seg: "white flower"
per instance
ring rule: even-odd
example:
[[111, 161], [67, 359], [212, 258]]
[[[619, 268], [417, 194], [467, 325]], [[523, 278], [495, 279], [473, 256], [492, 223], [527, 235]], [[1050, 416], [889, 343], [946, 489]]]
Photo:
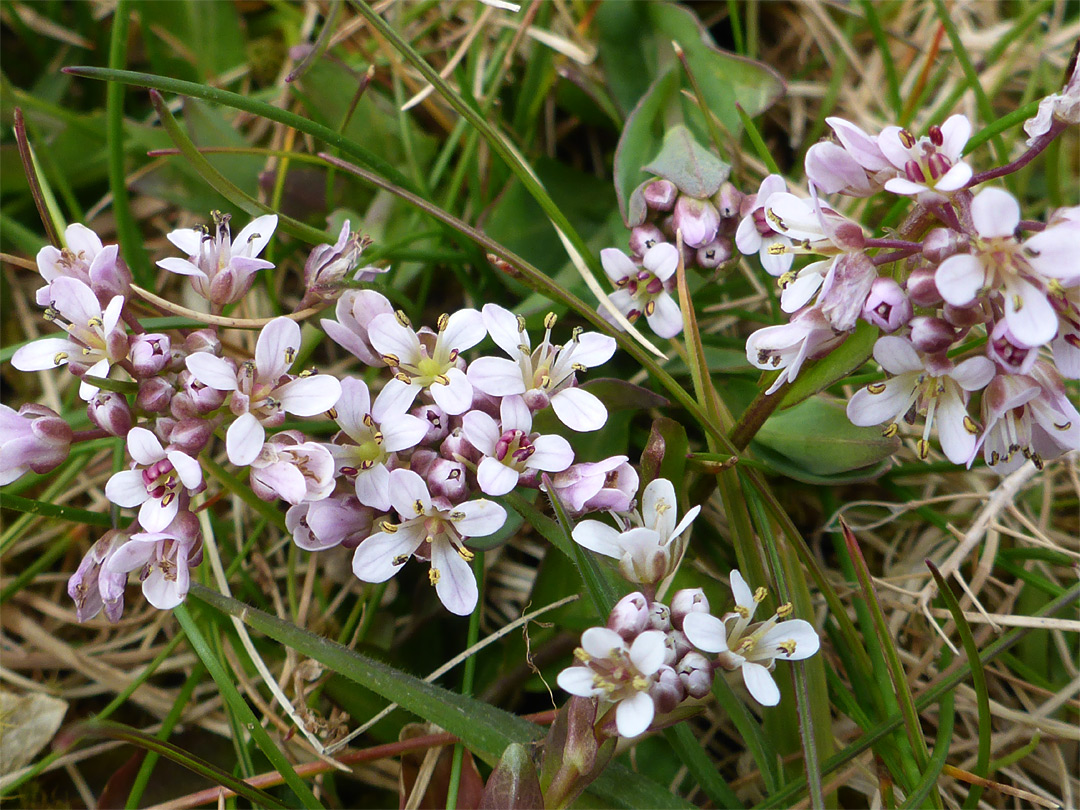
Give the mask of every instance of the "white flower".
[[972, 177], [972, 168], [961, 159], [972, 130], [971, 123], [965, 116], [958, 114], [950, 117], [939, 127], [930, 127], [928, 136], [917, 138], [907, 130], [897, 126], [886, 127], [878, 136], [877, 143], [882, 153], [900, 173], [899, 177], [892, 178], [884, 184], [886, 190], [902, 195], [916, 195], [920, 203], [929, 204], [944, 201], [947, 194], [960, 190]]
[[[617, 290], [608, 297], [617, 310], [632, 321], [644, 314], [649, 327], [660, 337], [670, 338], [682, 332], [683, 320], [678, 305], [670, 293], [669, 287], [674, 285], [679, 259], [678, 249], [670, 243], [659, 243], [645, 251], [640, 268], [619, 249], [608, 248], [601, 251], [601, 260], [604, 271]], [[610, 321], [610, 314], [601, 307], [601, 314]]]
[[522, 476], [531, 476], [534, 480], [539, 471], [562, 472], [573, 462], [574, 454], [568, 440], [558, 435], [541, 435], [532, 433], [532, 414], [521, 396], [505, 396], [500, 403], [500, 424], [487, 414], [480, 411], [470, 411], [463, 416], [462, 428], [465, 439], [484, 455], [477, 468], [477, 483], [486, 494], [496, 496], [507, 494], [516, 486]]
[[411, 449], [423, 440], [430, 426], [428, 421], [406, 413], [407, 404], [399, 397], [395, 399], [392, 391], [382, 390], [372, 405], [367, 385], [359, 379], [347, 377], [341, 381], [342, 394], [335, 408], [336, 420], [345, 435], [326, 447], [335, 459], [338, 473], [354, 479], [356, 495], [361, 503], [384, 512], [391, 508], [389, 488], [390, 470], [396, 463], [396, 453]]
[[460, 353], [479, 343], [485, 336], [486, 330], [480, 313], [472, 309], [462, 309], [449, 316], [439, 316], [437, 333], [425, 328], [418, 332], [413, 330], [404, 312], [376, 315], [368, 326], [368, 339], [385, 364], [397, 370], [395, 377], [384, 389], [388, 396], [409, 406], [421, 390], [427, 390], [437, 405], [450, 415], [462, 414], [471, 407], [473, 396], [472, 386], [463, 370], [464, 361], [459, 362]]
[[338, 320], [321, 319], [320, 323], [327, 335], [344, 348], [352, 353], [367, 365], [380, 367], [384, 365], [378, 353], [371, 345], [368, 334], [368, 327], [376, 315], [383, 314], [391, 314], [395, 311], [389, 300], [381, 294], [372, 290], [350, 290], [345, 291], [337, 303], [335, 311]]
[[595, 552], [618, 560], [620, 571], [625, 578], [634, 583], [655, 585], [672, 573], [682, 557], [687, 541], [683, 535], [700, 511], [700, 506], [692, 507], [680, 522], [676, 522], [677, 502], [674, 487], [667, 479], [655, 479], [647, 485], [642, 495], [641, 514], [631, 514], [629, 520], [631, 528], [620, 531], [606, 524], [593, 520], [582, 520], [572, 531], [572, 538], [582, 546]]
[[525, 327], [525, 321], [504, 308], [493, 303], [483, 306], [482, 316], [485, 326], [494, 341], [512, 359], [481, 357], [472, 362], [468, 370], [469, 380], [481, 391], [495, 397], [522, 395], [531, 411], [538, 411], [550, 405], [561, 422], [571, 429], [584, 432], [599, 430], [607, 421], [607, 410], [596, 396], [576, 386], [576, 374], [602, 364], [610, 359], [616, 347], [616, 341], [609, 336], [575, 329], [569, 342], [563, 345], [551, 343], [550, 336], [557, 317], [551, 312], [545, 319], [545, 334], [540, 344], [534, 350]]
[[784, 370], [765, 393], [771, 394], [777, 391], [784, 383], [794, 381], [805, 360], [824, 355], [842, 342], [845, 336], [834, 329], [818, 307], [798, 312], [789, 323], [758, 329], [748, 338], [746, 348], [747, 359], [755, 367], [765, 370]]
[[[630, 509], [639, 486], [639, 478], [636, 471], [629, 463], [628, 456], [618, 455], [596, 462], [577, 463], [552, 477], [552, 488], [570, 512], [576, 514], [594, 511], [626, 512]], [[542, 483], [541, 489], [548, 491]]]
[[455, 505], [441, 498], [432, 498], [423, 479], [412, 470], [396, 469], [390, 473], [390, 495], [393, 506], [403, 520], [398, 524], [383, 522], [379, 531], [361, 542], [354, 554], [352, 566], [355, 575], [364, 582], [383, 582], [390, 578], [413, 556], [431, 560], [429, 578], [445, 608], [458, 615], [468, 615], [476, 606], [478, 591], [470, 563], [474, 556], [463, 544], [470, 537], [483, 537], [498, 531], [506, 520], [506, 511], [498, 504], [482, 498]]
[[1039, 104], [1036, 116], [1025, 121], [1023, 128], [1029, 136], [1025, 144], [1031, 148], [1039, 138], [1049, 132], [1055, 120], [1072, 125], [1080, 124], [1080, 61], [1075, 61], [1073, 67], [1073, 71], [1060, 94], [1053, 94], [1042, 99]]
[[256, 258], [269, 242], [278, 222], [277, 215], [263, 215], [251, 221], [238, 235], [234, 242], [231, 238], [228, 215], [213, 212], [216, 232], [212, 237], [205, 229], [177, 229], [166, 235], [169, 241], [186, 253], [188, 258], [167, 258], [157, 262], [158, 266], [177, 274], [188, 276], [196, 292], [219, 308], [241, 299], [251, 289], [256, 271], [274, 267], [271, 262]]
[[761, 183], [753, 205], [749, 212], [740, 222], [735, 235], [735, 244], [744, 255], [758, 253], [762, 266], [770, 275], [779, 276], [790, 270], [794, 259], [794, 254], [786, 250], [776, 250], [774, 246], [789, 248], [792, 243], [791, 238], [778, 231], [767, 215], [767, 206], [774, 195], [786, 193], [786, 183], [781, 175], [768, 175]]
[[304, 441], [304, 435], [299, 431], [288, 430], [276, 434], [267, 441], [257, 457], [250, 465], [250, 481], [253, 492], [262, 499], [268, 501], [278, 497], [293, 505], [306, 501], [319, 501], [329, 496], [335, 487], [334, 473], [335, 467], [334, 459], [324, 445], [314, 442]]
[[740, 670], [746, 686], [752, 697], [764, 706], [775, 706], [779, 702], [780, 692], [770, 673], [775, 667], [775, 659], [801, 660], [812, 656], [820, 647], [819, 637], [811, 625], [802, 619], [788, 619], [792, 609], [790, 604], [784, 605], [767, 621], [751, 624], [756, 607], [768, 594], [763, 586], [752, 592], [738, 570], [732, 570], [730, 578], [736, 605], [733, 611], [719, 619], [705, 612], [691, 612], [683, 619], [683, 631], [692, 645], [705, 652], [718, 653], [717, 663], [728, 671]]
[[955, 464], [966, 464], [975, 448], [978, 426], [966, 412], [966, 392], [983, 389], [995, 375], [995, 365], [988, 357], [972, 357], [955, 366], [948, 359], [941, 357], [921, 357], [909, 340], [896, 336], [884, 336], [877, 341], [874, 348], [874, 357], [884, 370], [895, 376], [888, 380], [872, 384], [856, 393], [847, 405], [847, 415], [854, 424], [863, 427], [889, 422], [884, 435], [896, 435], [900, 418], [913, 424], [916, 414], [926, 412], [923, 436], [918, 443], [918, 456], [925, 460], [929, 453], [929, 437], [936, 420], [943, 453]]
[[[51, 300], [45, 314], [46, 319], [55, 322], [67, 332], [68, 338], [53, 337], [36, 340], [20, 348], [12, 357], [12, 365], [23, 372], [48, 369], [70, 362], [73, 373], [103, 378], [108, 377], [112, 365], [126, 359], [129, 342], [120, 318], [124, 303], [123, 297], [115, 295], [103, 311], [97, 297], [88, 285], [74, 278], [58, 276], [49, 286]], [[81, 399], [88, 401], [98, 392], [99, 388], [86, 381], [80, 383], [79, 394]]]
[[229, 407], [238, 418], [229, 426], [226, 436], [226, 448], [229, 461], [238, 466], [247, 466], [259, 455], [265, 441], [264, 425], [279, 426], [287, 414], [311, 416], [327, 411], [337, 403], [341, 393], [341, 385], [335, 377], [323, 374], [292, 377], [286, 373], [295, 359], [301, 340], [300, 327], [294, 320], [280, 316], [264, 326], [257, 341], [255, 359], [244, 363], [235, 372], [228, 362], [207, 352], [197, 352], [188, 356], [185, 361], [188, 369], [199, 382], [214, 390], [234, 392]]
[[595, 627], [585, 630], [575, 656], [581, 665], [569, 667], [558, 674], [557, 683], [565, 692], [582, 697], [597, 697], [604, 703], [615, 704], [616, 727], [620, 736], [627, 738], [637, 737], [647, 730], [655, 715], [655, 706], [649, 692], [666, 655], [665, 634], [657, 630], [646, 631], [638, 635], [629, 647], [618, 633], [607, 628]]
[[1049, 343], [1057, 334], [1057, 318], [1047, 292], [1056, 284], [1070, 286], [1080, 282], [1080, 264], [1075, 254], [1080, 239], [1080, 224], [1067, 220], [1052, 226], [1021, 243], [1013, 236], [1020, 221], [1020, 208], [1014, 197], [1003, 189], [987, 188], [975, 196], [971, 205], [971, 215], [978, 236], [972, 240], [972, 253], [950, 256], [938, 268], [934, 277], [937, 288], [947, 303], [960, 307], [969, 306], [984, 289], [1004, 298], [1005, 317], [1010, 331], [1020, 342], [1032, 347]]
[[875, 138], [869, 135], [857, 126], [841, 118], [831, 117], [825, 119], [841, 143], [824, 142], [813, 145], [806, 154], [805, 163], [806, 174], [815, 188], [827, 194], [838, 192], [859, 197], [865, 197], [879, 190], [885, 181], [896, 175], [896, 171], [882, 153]]
[[126, 543], [115, 550], [104, 564], [106, 570], [113, 573], [126, 573], [139, 568], [143, 594], [148, 602], [156, 608], [164, 610], [173, 608], [184, 602], [190, 586], [189, 557], [195, 544], [183, 534], [175, 531], [135, 533]]
[[135, 468], [115, 473], [106, 484], [105, 493], [109, 501], [126, 508], [140, 506], [139, 523], [148, 533], [163, 532], [179, 512], [181, 494], [186, 490], [196, 490], [203, 482], [201, 467], [197, 461], [179, 450], [165, 450], [153, 433], [144, 428], [134, 427], [127, 434], [127, 449], [135, 464]]
[[106, 305], [115, 295], [126, 295], [131, 281], [130, 273], [118, 254], [118, 245], [104, 246], [95, 232], [81, 224], [76, 223], [68, 226], [64, 235], [65, 248], [61, 249], [48, 245], [39, 249], [36, 259], [39, 272], [47, 284], [36, 291], [36, 303], [41, 306], [48, 306], [52, 300], [51, 283], [60, 277], [69, 277], [83, 282], [93, 290], [102, 304]]

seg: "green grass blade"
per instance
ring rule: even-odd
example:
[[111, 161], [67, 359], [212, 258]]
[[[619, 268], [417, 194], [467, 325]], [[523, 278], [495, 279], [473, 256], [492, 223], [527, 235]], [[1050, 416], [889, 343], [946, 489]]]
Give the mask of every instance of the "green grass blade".
[[951, 691], [944, 694], [939, 705], [939, 724], [933, 751], [924, 774], [904, 803], [903, 807], [909, 810], [917, 810], [925, 806], [926, 800], [933, 789], [945, 765], [953, 733], [955, 718], [954, 706], [955, 694]]
[[714, 764], [688, 724], [682, 723], [664, 730], [664, 736], [702, 789], [716, 807], [730, 808], [741, 808], [745, 806], [719, 773]]
[[112, 520], [109, 514], [96, 512], [69, 506], [52, 504], [16, 495], [9, 495], [5, 494], [0, 497], [0, 505], [5, 508], [37, 516], [53, 518], [105, 528], [113, 528]]
[[761, 135], [749, 114], [744, 110], [740, 104], [736, 103], [736, 109], [754, 149], [758, 156], [766, 166], [771, 174], [782, 174], [774, 158], [771, 154]]

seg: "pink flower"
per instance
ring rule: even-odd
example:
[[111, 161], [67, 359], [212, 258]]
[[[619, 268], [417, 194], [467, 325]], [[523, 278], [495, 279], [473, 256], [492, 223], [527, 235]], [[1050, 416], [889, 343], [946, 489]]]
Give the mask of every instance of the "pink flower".
[[184, 513], [164, 531], [133, 534], [129, 541], [113, 552], [104, 567], [112, 573], [125, 573], [138, 569], [144, 596], [151, 605], [162, 610], [172, 609], [184, 601], [190, 586], [189, 564], [196, 564], [201, 557], [201, 539], [196, 518], [190, 513]]
[[753, 204], [749, 212], [740, 222], [735, 235], [735, 244], [744, 255], [758, 254], [763, 268], [771, 275], [780, 276], [791, 269], [794, 258], [793, 252], [773, 250], [774, 246], [791, 247], [792, 239], [776, 229], [767, 215], [767, 207], [774, 195], [786, 193], [786, 183], [780, 175], [769, 175], [762, 181]]
[[[618, 289], [608, 297], [616, 309], [632, 321], [644, 314], [649, 327], [660, 337], [670, 338], [682, 332], [683, 321], [679, 307], [669, 290], [669, 285], [674, 285], [679, 259], [679, 252], [674, 245], [664, 242], [655, 245], [647, 250], [642, 259], [642, 267], [638, 266], [620, 250], [608, 248], [601, 251], [601, 262], [607, 276]], [[606, 312], [601, 308], [602, 315]]]
[[972, 176], [972, 168], [961, 159], [972, 130], [971, 122], [964, 116], [958, 114], [950, 117], [939, 127], [931, 126], [928, 136], [917, 138], [907, 130], [897, 126], [886, 127], [876, 139], [882, 153], [899, 172], [900, 176], [886, 181], [883, 188], [896, 194], [917, 196], [920, 203], [931, 204], [947, 199], [947, 195], [962, 189]]
[[17, 412], [6, 405], [0, 404], [0, 485], [6, 485], [16, 480], [29, 471], [41, 474], [49, 472], [57, 467], [67, 459], [74, 432], [66, 421], [48, 407], [36, 404], [25, 404]]
[[485, 499], [472, 500], [455, 506], [441, 498], [432, 498], [422, 478], [411, 470], [395, 469], [390, 474], [390, 500], [403, 522], [396, 524], [385, 521], [380, 525], [381, 531], [371, 535], [357, 547], [352, 564], [354, 574], [364, 582], [383, 582], [390, 578], [414, 555], [431, 561], [429, 579], [444, 606], [457, 615], [469, 615], [476, 606], [478, 591], [470, 563], [475, 555], [464, 545], [467, 538], [488, 536], [499, 530], [505, 522], [506, 512], [500, 505]]
[[127, 535], [113, 529], [103, 535], [83, 558], [75, 573], [68, 579], [67, 590], [68, 594], [75, 604], [77, 621], [84, 622], [92, 619], [104, 608], [107, 619], [114, 624], [122, 617], [124, 605], [124, 593], [127, 577], [126, 573], [111, 572], [107, 564], [110, 558], [128, 539]]
[[179, 450], [164, 450], [155, 435], [145, 428], [135, 427], [127, 433], [127, 449], [135, 464], [134, 469], [115, 473], [106, 484], [105, 493], [108, 499], [119, 506], [129, 508], [140, 506], [139, 523], [147, 532], [162, 532], [178, 514], [181, 496], [200, 487], [203, 481], [201, 467], [197, 461]]
[[879, 190], [886, 180], [896, 175], [895, 170], [878, 147], [877, 140], [852, 123], [838, 117], [830, 117], [825, 119], [833, 130], [840, 143], [822, 142], [811, 147], [806, 154], [805, 163], [806, 174], [812, 185], [825, 194], [841, 193], [864, 198]]
[[346, 290], [337, 303], [336, 310], [337, 321], [326, 319], [319, 320], [321, 325], [328, 336], [369, 366], [382, 367], [384, 363], [378, 353], [371, 345], [368, 334], [368, 328], [373, 318], [380, 314], [390, 314], [394, 312], [393, 307], [386, 297], [372, 290]]
[[777, 391], [784, 383], [794, 381], [805, 360], [824, 355], [841, 343], [846, 335], [838, 334], [818, 308], [810, 308], [797, 313], [789, 323], [758, 329], [748, 338], [746, 348], [747, 358], [751, 365], [764, 370], [782, 369], [782, 373], [765, 393], [771, 394]]
[[353, 495], [332, 496], [323, 500], [299, 503], [288, 510], [286, 517], [286, 524], [297, 546], [305, 551], [321, 551], [339, 546], [353, 548], [370, 535], [377, 516], [376, 511], [361, 504]]
[[538, 411], [550, 405], [561, 422], [572, 429], [579, 431], [594, 431], [606, 424], [608, 414], [604, 405], [596, 396], [576, 386], [576, 374], [602, 364], [610, 359], [616, 347], [615, 340], [608, 336], [576, 329], [566, 344], [553, 344], [550, 338], [557, 317], [551, 313], [545, 318], [545, 337], [534, 350], [525, 327], [525, 321], [504, 308], [493, 303], [483, 307], [482, 315], [485, 326], [494, 341], [510, 358], [481, 357], [469, 364], [468, 377], [477, 389], [493, 397], [522, 395], [530, 410]]
[[569, 511], [574, 514], [598, 511], [624, 512], [630, 510], [639, 487], [639, 478], [635, 469], [630, 465], [626, 456], [620, 455], [610, 457], [599, 462], [578, 463], [552, 477], [552, 488]]
[[251, 289], [256, 271], [274, 267], [271, 262], [256, 258], [266, 246], [275, 231], [278, 219], [276, 215], [263, 215], [251, 221], [238, 235], [235, 241], [230, 238], [229, 215], [213, 212], [216, 232], [213, 237], [204, 229], [177, 229], [167, 235], [169, 241], [186, 253], [188, 259], [168, 258], [158, 261], [157, 265], [171, 272], [189, 277], [196, 292], [209, 301], [219, 310], [226, 305], [240, 300]]
[[48, 306], [52, 300], [51, 283], [61, 277], [73, 278], [84, 283], [95, 293], [103, 307], [116, 295], [127, 296], [130, 287], [131, 275], [123, 260], [119, 258], [117, 245], [104, 246], [95, 232], [81, 224], [68, 225], [64, 235], [65, 248], [59, 249], [51, 245], [41, 248], [37, 255], [38, 270], [47, 284], [36, 291], [36, 303], [41, 306]]
[[966, 464], [975, 447], [978, 428], [966, 411], [966, 393], [985, 388], [995, 374], [994, 363], [985, 357], [972, 357], [957, 365], [940, 355], [920, 356], [910, 341], [895, 335], [879, 338], [874, 349], [874, 357], [884, 370], [895, 376], [883, 382], [875, 383], [857, 392], [847, 406], [848, 417], [856, 425], [864, 427], [889, 422], [884, 434], [893, 436], [898, 430], [898, 420], [904, 419], [911, 423], [916, 413], [925, 413], [926, 419], [922, 437], [918, 443], [918, 456], [925, 460], [929, 453], [929, 437], [936, 420], [942, 449], [951, 462], [958, 464]]
[[306, 501], [317, 501], [328, 497], [334, 488], [334, 460], [326, 447], [319, 443], [304, 441], [304, 435], [299, 431], [290, 430], [277, 433], [265, 443], [257, 458], [250, 465], [250, 481], [253, 492], [262, 499], [267, 501], [280, 498], [293, 505]]
[[233, 391], [229, 409], [238, 417], [229, 427], [225, 436], [228, 459], [237, 466], [247, 466], [259, 455], [265, 440], [265, 425], [276, 427], [283, 422], [286, 414], [313, 416], [328, 410], [336, 404], [341, 394], [341, 385], [337, 379], [329, 375], [321, 374], [293, 377], [287, 373], [294, 360], [301, 341], [300, 327], [294, 320], [280, 316], [264, 326], [257, 341], [254, 361], [246, 361], [237, 371], [225, 360], [206, 352], [197, 352], [188, 356], [185, 361], [189, 371], [203, 385], [219, 391]]

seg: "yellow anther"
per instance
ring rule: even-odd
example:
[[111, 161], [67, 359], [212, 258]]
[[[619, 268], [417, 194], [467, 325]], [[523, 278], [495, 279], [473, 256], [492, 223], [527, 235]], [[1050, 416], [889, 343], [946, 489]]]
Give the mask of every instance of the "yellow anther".
[[56, 353], [53, 359], [54, 365], [58, 366], [67, 360], [69, 356], [67, 352], [60, 351]]
[[868, 390], [870, 394], [877, 395], [883, 393], [886, 389], [886, 384], [883, 382], [876, 382], [878, 383], [873, 383], [868, 386]]
[[523, 355], [528, 355], [530, 352], [530, 347], [524, 344], [519, 344], [517, 347], [518, 351]]
[[909, 149], [915, 146], [916, 142], [916, 139], [912, 133], [905, 129], [901, 129], [898, 134], [899, 139], [904, 147]]
[[739, 604], [734, 607], [734, 612], [738, 614], [744, 620], [750, 618], [750, 612], [748, 608]]
[[440, 573], [438, 569], [433, 566], [429, 571], [429, 581], [431, 585], [435, 585], [439, 582], [441, 577]]
[[363, 460], [360, 464], [360, 469], [365, 471], [371, 469], [375, 466], [375, 462], [372, 460]]
[[362, 422], [365, 426], [370, 428], [374, 426], [374, 422], [373, 418], [370, 413], [363, 415]]
[[574, 371], [578, 372], [583, 373], [587, 372], [588, 368], [584, 364], [578, 363], [573, 363], [571, 367]]
[[394, 367], [400, 365], [400, 359], [396, 355], [390, 354], [384, 354], [381, 358], [387, 366]]
[[759, 586], [755, 591], [753, 597], [755, 603], [760, 604], [766, 598], [768, 594], [768, 590], [763, 586]]
[[175, 498], [177, 494], [173, 491], [168, 492], [162, 497], [161, 502], [162, 507], [166, 507], [170, 505]]
[[421, 499], [417, 498], [414, 502], [413, 506], [414, 510], [418, 514], [424, 513], [424, 505]]
[[394, 375], [394, 379], [396, 379], [409, 385], [412, 381], [411, 377], [406, 373], [400, 372]]
[[94, 328], [103, 327], [103, 320], [99, 317], [95, 316], [88, 319], [88, 328]]
[[301, 370], [298, 374], [298, 378], [308, 378], [314, 376], [318, 372], [313, 368], [311, 369], [307, 369]]
[[1020, 312], [1023, 307], [1024, 303], [1023, 298], [1019, 294], [1013, 295], [1013, 300], [1014, 308], [1015, 312]]
[[526, 330], [526, 322], [524, 316], [518, 315], [516, 319], [517, 326], [519, 333], [524, 333]]
[[386, 533], [391, 534], [395, 533], [399, 530], [399, 526], [388, 521], [383, 521], [380, 526], [381, 530]]
[[969, 415], [965, 415], [963, 419], [963, 423], [964, 427], [970, 434], [974, 435], [978, 433], [978, 427], [974, 421]]
[[777, 643], [778, 648], [790, 658], [796, 651], [796, 642], [791, 639], [790, 639]]
[[459, 547], [457, 551], [460, 557], [466, 562], [470, 562], [474, 559], [475, 555], [472, 551], [464, 547]]
[[929, 442], [925, 439], [919, 439], [917, 443], [917, 455], [921, 460], [925, 460], [929, 457], [930, 446]]
[[882, 432], [882, 436], [886, 438], [890, 438], [894, 436], [898, 433], [899, 427], [897, 423], [893, 422], [888, 425], [884, 428]]
[[794, 281], [798, 275], [798, 271], [788, 271], [780, 276], [777, 282], [779, 287], [785, 288]]
[[777, 242], [770, 245], [767, 249], [767, 253], [770, 255], [785, 255], [788, 251], [788, 247], [786, 244]]
[[554, 327], [557, 321], [557, 317], [554, 312], [550, 312], [545, 315], [544, 323], [544, 327], [549, 330]]
[[644, 310], [645, 317], [649, 317], [654, 314], [656, 309], [656, 305], [655, 300], [651, 300], [646, 303]]
[[81, 351], [82, 355], [84, 356], [88, 356], [92, 353], [92, 349], [88, 347], [83, 347]]
[[634, 690], [641, 692], [648, 688], [649, 684], [647, 679], [639, 675], [634, 677], [631, 683]]
[[574, 650], [573, 655], [574, 658], [582, 663], [587, 663], [592, 660], [590, 656], [583, 648], [579, 647]]
[[572, 331], [571, 339], [577, 343], [584, 331], [584, 328], [580, 326], [575, 326]]
[[449, 317], [445, 312], [438, 317], [437, 323], [438, 331], [441, 332], [446, 330], [448, 325]]
[[444, 374], [440, 374], [435, 376], [433, 382], [435, 382], [445, 386], [450, 386], [450, 380], [448, 376]]
[[1056, 430], [1063, 431], [1068, 431], [1071, 427], [1071, 420], [1063, 424], [1053, 423]]
[[466, 517], [466, 513], [459, 511], [454, 511], [449, 514], [449, 519], [453, 521], [460, 521]]
[[777, 616], [782, 619], [786, 619], [792, 615], [793, 611], [793, 604], [789, 602], [778, 607], [777, 612]]
[[411, 322], [407, 316], [404, 311], [399, 309], [395, 311], [395, 316], [398, 322], [403, 326], [407, 328], [411, 328]]
[[296, 352], [295, 348], [291, 347], [286, 347], [284, 354], [285, 359], [288, 364], [292, 364], [294, 361], [296, 356]]

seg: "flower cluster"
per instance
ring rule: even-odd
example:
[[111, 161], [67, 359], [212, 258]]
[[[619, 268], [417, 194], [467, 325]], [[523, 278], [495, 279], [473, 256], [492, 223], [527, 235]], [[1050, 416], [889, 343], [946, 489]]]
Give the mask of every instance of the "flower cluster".
[[[857, 426], [883, 425], [887, 436], [924, 418], [915, 446], [919, 458], [928, 458], [935, 430], [946, 458], [969, 467], [981, 450], [987, 464], [1004, 474], [1030, 458], [1037, 466], [1080, 445], [1080, 415], [1065, 394], [1063, 378], [1080, 378], [1080, 266], [1072, 254], [1080, 239], [1080, 208], [1066, 208], [1052, 213], [1046, 222], [1022, 221], [1018, 201], [1006, 190], [992, 186], [971, 190], [983, 180], [962, 157], [973, 128], [966, 117], [956, 114], [920, 138], [894, 125], [873, 136], [844, 119], [827, 118], [836, 140], [815, 144], [807, 153], [805, 167], [810, 186], [808, 198], [795, 197], [777, 174], [765, 179], [737, 230], [736, 245], [745, 254], [758, 254], [765, 270], [780, 279], [782, 309], [792, 315], [789, 323], [757, 330], [747, 341], [747, 360], [759, 369], [780, 371], [768, 393], [795, 379], [805, 361], [827, 354], [845, 340], [861, 318], [884, 333], [874, 346], [874, 358], [890, 378], [861, 389], [848, 404], [848, 416]], [[913, 198], [914, 208], [900, 228], [897, 238], [874, 238], [830, 208], [823, 195], [867, 196], [880, 192]], [[793, 271], [795, 258], [809, 254], [820, 257]]]
[[641, 492], [641, 510], [611, 510], [618, 529], [595, 519], [583, 520], [573, 529], [573, 540], [592, 551], [617, 560], [620, 575], [642, 589], [622, 598], [610, 612], [606, 626], [587, 629], [574, 656], [577, 663], [558, 674], [558, 685], [574, 696], [597, 699], [607, 716], [598, 723], [608, 736], [637, 737], [650, 728], [659, 728], [683, 700], [704, 698], [710, 691], [716, 670], [740, 671], [750, 695], [764, 706], [778, 704], [780, 693], [770, 674], [777, 659], [800, 660], [815, 654], [820, 642], [812, 626], [804, 620], [790, 620], [792, 606], [783, 604], [768, 621], [752, 623], [757, 605], [768, 596], [765, 587], [752, 592], [737, 569], [730, 576], [735, 608], [718, 619], [710, 614], [709, 602], [700, 588], [678, 590], [667, 605], [655, 598], [658, 587], [676, 571], [687, 546], [685, 534], [701, 509], [696, 505], [678, 521], [675, 488], [667, 479], [654, 479]]
[[[65, 250], [44, 248], [39, 256], [45, 317], [65, 330], [63, 335], [34, 341], [16, 351], [12, 365], [26, 372], [66, 365], [77, 377], [94, 429], [77, 436], [62, 418], [40, 405], [0, 411], [0, 480], [7, 484], [28, 471], [47, 472], [65, 461], [73, 442], [104, 435], [123, 437], [129, 464], [109, 479], [104, 493], [117, 507], [139, 510], [133, 523], [96, 543], [68, 584], [81, 621], [104, 609], [110, 621], [120, 618], [127, 572], [138, 569], [145, 597], [157, 608], [171, 608], [186, 598], [190, 567], [201, 559], [202, 538], [191, 500], [206, 488], [201, 458], [221, 436], [228, 461], [246, 474], [252, 491], [261, 499], [289, 504], [286, 522], [298, 546], [314, 552], [341, 546], [354, 549], [353, 570], [362, 582], [382, 582], [395, 574], [412, 556], [430, 563], [429, 578], [443, 604], [455, 614], [470, 614], [478, 599], [468, 540], [491, 535], [503, 527], [507, 512], [493, 499], [520, 487], [538, 488], [545, 473], [575, 512], [621, 505], [617, 493], [636, 491], [636, 475], [622, 457], [578, 465], [566, 437], [534, 430], [534, 415], [548, 409], [572, 431], [595, 431], [607, 423], [606, 407], [578, 384], [578, 375], [609, 360], [616, 346], [612, 338], [574, 328], [564, 343], [553, 343], [556, 317], [547, 315], [542, 338], [534, 348], [523, 319], [496, 304], [442, 315], [433, 328], [417, 328], [380, 293], [343, 286], [343, 280], [371, 280], [380, 268], [353, 270], [366, 243], [345, 224], [335, 245], [317, 245], [305, 265], [306, 291], [296, 310], [336, 303], [337, 320], [322, 320], [326, 333], [363, 363], [386, 371], [383, 380], [333, 375], [297, 367], [302, 350], [301, 327], [290, 317], [273, 318], [260, 329], [252, 356], [236, 355], [215, 326], [182, 333], [147, 333], [127, 306], [131, 279], [117, 251], [80, 224], [67, 229]], [[214, 314], [241, 299], [251, 287], [256, 272], [272, 265], [259, 257], [275, 231], [276, 217], [259, 217], [232, 239], [228, 216], [213, 214], [213, 229], [180, 229], [168, 237], [186, 256], [160, 260], [163, 269], [186, 276]], [[296, 419], [333, 419], [338, 432], [328, 440], [313, 438]], [[465, 354], [490, 336], [502, 352], [466, 361]]]

